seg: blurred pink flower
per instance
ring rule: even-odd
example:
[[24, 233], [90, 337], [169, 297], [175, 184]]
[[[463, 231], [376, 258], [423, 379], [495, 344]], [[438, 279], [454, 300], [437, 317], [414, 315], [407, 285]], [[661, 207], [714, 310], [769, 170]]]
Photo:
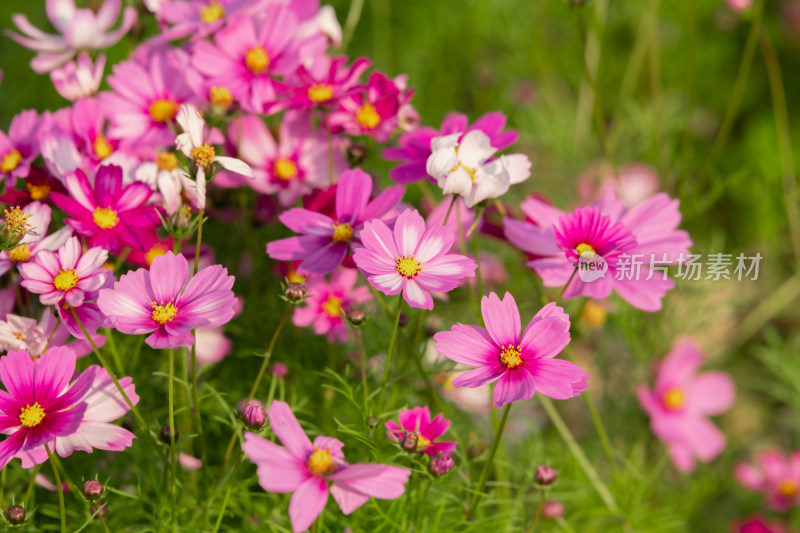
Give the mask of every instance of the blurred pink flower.
[[50, 77], [57, 92], [67, 100], [73, 101], [96, 94], [100, 86], [106, 61], [106, 55], [100, 55], [94, 65], [88, 53], [84, 52], [78, 56], [77, 61], [72, 61], [50, 72]]
[[431, 457], [435, 457], [441, 453], [449, 453], [456, 449], [457, 441], [436, 441], [449, 429], [451, 422], [441, 413], [431, 420], [431, 414], [428, 406], [400, 410], [398, 417], [399, 425], [392, 420], [386, 421], [387, 437], [394, 442], [401, 442], [407, 433], [413, 433], [417, 438], [417, 450]]
[[643, 202], [648, 198], [658, 193], [660, 186], [659, 176], [653, 168], [648, 165], [640, 163], [633, 163], [618, 168], [615, 173], [613, 168], [607, 165], [598, 165], [592, 168], [584, 175], [578, 178], [577, 186], [581, 203], [588, 204], [597, 200], [612, 201], [617, 198], [626, 208], [630, 209]]
[[371, 61], [365, 58], [356, 59], [348, 68], [346, 65], [348, 58], [344, 56], [333, 58], [322, 56], [309, 67], [302, 64], [286, 84], [292, 95], [287, 104], [296, 109], [308, 109], [318, 107], [328, 107], [336, 104], [340, 98], [361, 90], [360, 77], [371, 65]]
[[29, 174], [31, 162], [38, 156], [40, 151], [38, 137], [40, 131], [41, 119], [35, 110], [26, 110], [15, 115], [11, 122], [8, 135], [0, 130], [0, 182], [5, 181], [7, 189], [16, 185], [17, 178], [24, 178]]
[[200, 327], [195, 330], [196, 346], [197, 344], [196, 352], [197, 364], [201, 367], [210, 364], [219, 362], [229, 354], [232, 348], [233, 342], [224, 335], [224, 328], [220, 327], [214, 328]]
[[752, 4], [752, 0], [726, 0], [727, 5], [735, 12], [740, 13], [750, 8]]
[[764, 451], [757, 455], [755, 465], [742, 462], [737, 463], [734, 469], [734, 477], [746, 488], [754, 492], [764, 493], [766, 497], [766, 504], [771, 508], [781, 511], [785, 511], [800, 504], [800, 451], [793, 452], [787, 456], [778, 451]]

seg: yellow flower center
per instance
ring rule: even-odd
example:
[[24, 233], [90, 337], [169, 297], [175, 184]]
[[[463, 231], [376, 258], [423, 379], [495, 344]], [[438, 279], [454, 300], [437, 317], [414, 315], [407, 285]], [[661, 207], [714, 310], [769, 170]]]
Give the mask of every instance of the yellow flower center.
[[209, 4], [201, 8], [201, 18], [204, 23], [210, 23], [215, 21], [221, 18], [226, 14], [221, 4], [217, 2], [212, 0]]
[[157, 168], [160, 170], [171, 171], [175, 170], [178, 166], [178, 162], [177, 158], [173, 153], [167, 152], [162, 152], [157, 154], [156, 161]]
[[800, 487], [797, 482], [791, 479], [784, 479], [779, 483], [778, 488], [778, 493], [784, 498], [791, 498], [795, 496], [800, 489]]
[[151, 306], [153, 310], [151, 315], [153, 320], [162, 325], [172, 320], [177, 314], [178, 308], [174, 306], [173, 302], [171, 301], [164, 305], [160, 305], [155, 302], [151, 302]]
[[93, 148], [96, 155], [99, 159], [104, 159], [109, 156], [113, 152], [113, 148], [107, 141], [105, 137], [101, 134], [96, 137], [96, 138], [93, 144]]
[[426, 447], [431, 445], [432, 441], [429, 440], [421, 435], [417, 434], [418, 438], [417, 444], [418, 448]]
[[22, 332], [18, 331], [15, 331], [17, 332], [13, 332], [13, 336], [19, 340], [21, 341], [25, 341], [25, 336]]
[[115, 227], [119, 221], [116, 211], [110, 208], [97, 207], [93, 213], [93, 220], [97, 226], [103, 229], [110, 229]]
[[583, 258], [590, 259], [596, 255], [596, 251], [590, 244], [586, 243], [580, 243], [575, 247], [575, 251]]
[[41, 423], [45, 416], [45, 412], [41, 405], [37, 402], [27, 406], [21, 410], [19, 417], [20, 422], [23, 426], [30, 427], [35, 427]]
[[285, 181], [290, 180], [296, 177], [298, 172], [297, 166], [291, 159], [279, 158], [274, 162], [274, 171], [278, 178]]
[[318, 103], [325, 102], [332, 99], [333, 95], [333, 91], [332, 86], [323, 84], [315, 84], [308, 88], [307, 94], [309, 99], [313, 101]]
[[30, 256], [30, 250], [26, 244], [22, 244], [9, 251], [9, 258], [14, 262], [19, 263], [24, 262], [28, 260]]
[[24, 236], [31, 226], [27, 221], [32, 215], [26, 214], [19, 206], [15, 206], [10, 209], [4, 209], [4, 220], [6, 228], [11, 234]]
[[163, 123], [173, 119], [177, 113], [177, 105], [172, 101], [164, 99], [159, 99], [152, 103], [149, 108], [149, 113], [152, 119], [156, 122]]
[[332, 472], [335, 468], [334, 462], [331, 452], [327, 449], [320, 449], [315, 446], [314, 450], [307, 461], [307, 465], [312, 474], [319, 476], [326, 475]]
[[0, 172], [9, 172], [15, 169], [18, 165], [22, 158], [21, 153], [15, 149], [12, 149], [11, 151], [5, 154], [0, 162]]
[[26, 187], [30, 195], [32, 200], [36, 201], [40, 201], [46, 199], [52, 191], [52, 187], [48, 184], [36, 184], [26, 183]]
[[54, 277], [53, 284], [56, 289], [66, 292], [76, 286], [79, 279], [74, 269], [62, 269], [59, 274]]
[[522, 364], [521, 353], [519, 346], [512, 346], [510, 345], [501, 349], [500, 356], [501, 363], [510, 369], [516, 368]]
[[381, 121], [381, 118], [372, 104], [367, 103], [360, 108], [356, 116], [356, 120], [360, 125], [366, 129], [373, 129], [379, 125]]
[[305, 282], [305, 276], [298, 274], [296, 268], [290, 268], [290, 269], [287, 275], [287, 280], [291, 283], [301, 283]]
[[207, 143], [206, 143], [201, 146], [196, 147], [191, 151], [191, 156], [198, 166], [209, 166], [213, 161], [215, 157], [215, 149]]
[[665, 392], [663, 396], [663, 403], [668, 410], [678, 410], [685, 404], [686, 398], [686, 392], [680, 388], [672, 387]]
[[168, 250], [164, 245], [160, 244], [155, 244], [145, 255], [145, 259], [148, 266], [150, 266], [156, 257], [163, 255], [165, 255]]
[[474, 183], [477, 177], [477, 170], [473, 168], [469, 168], [461, 163], [456, 164], [450, 171], [451, 173], [454, 172], [460, 168], [464, 170], [469, 176], [472, 182]]
[[331, 317], [336, 318], [341, 316], [341, 299], [335, 296], [330, 296], [321, 306], [324, 311]]
[[225, 108], [229, 107], [233, 103], [233, 99], [232, 95], [228, 89], [224, 87], [215, 86], [210, 88], [209, 96], [211, 103], [215, 106], [221, 108]]
[[268, 69], [270, 62], [269, 56], [265, 50], [259, 46], [250, 50], [245, 56], [245, 63], [249, 70], [254, 74], [264, 74]]
[[409, 257], [402, 256], [396, 260], [396, 270], [403, 276], [409, 279], [411, 279], [418, 275], [422, 270], [421, 263], [415, 260], [413, 256]]
[[349, 242], [351, 239], [353, 234], [353, 230], [349, 223], [344, 223], [340, 224], [334, 224], [334, 232], [332, 237], [334, 242]]

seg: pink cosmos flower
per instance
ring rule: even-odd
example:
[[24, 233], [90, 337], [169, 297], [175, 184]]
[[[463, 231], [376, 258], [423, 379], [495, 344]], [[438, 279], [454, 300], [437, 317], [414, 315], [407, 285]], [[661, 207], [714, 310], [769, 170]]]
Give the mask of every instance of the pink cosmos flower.
[[763, 451], [756, 456], [756, 465], [740, 462], [734, 467], [734, 477], [746, 488], [752, 491], [765, 494], [767, 507], [781, 511], [786, 511], [792, 507], [800, 505], [800, 451], [796, 451], [786, 455], [778, 451]]
[[64, 66], [50, 71], [50, 77], [57, 92], [66, 99], [72, 102], [80, 98], [92, 96], [98, 92], [101, 83], [106, 62], [106, 55], [100, 55], [94, 65], [88, 53], [84, 52], [78, 56], [77, 61], [68, 62]]
[[47, 235], [48, 228], [51, 220], [51, 206], [37, 202], [31, 202], [23, 208], [23, 212], [31, 217], [26, 222], [31, 226], [16, 247], [8, 251], [0, 251], [0, 276], [14, 266], [32, 260], [40, 250], [55, 250], [62, 246], [70, 236], [72, 232], [71, 228], [65, 227], [58, 230], [51, 235]]
[[52, 193], [53, 202], [70, 216], [65, 221], [78, 234], [86, 237], [90, 245], [103, 247], [111, 253], [119, 253], [125, 246], [139, 250], [149, 250], [157, 240], [155, 229], [161, 225], [155, 207], [144, 204], [152, 196], [152, 191], [145, 183], [135, 182], [123, 187], [122, 169], [114, 165], [98, 167], [93, 188], [88, 178], [80, 169], [65, 176], [65, 186], [69, 194]]
[[289, 505], [289, 514], [294, 532], [299, 533], [309, 528], [326, 506], [329, 491], [344, 514], [348, 515], [368, 501], [370, 497], [388, 500], [399, 498], [404, 493], [405, 485], [411, 472], [407, 469], [390, 465], [358, 463], [350, 465], [344, 461], [343, 442], [331, 437], [317, 436], [312, 444], [304, 432], [287, 404], [274, 400], [268, 411], [269, 425], [284, 447], [246, 431], [243, 451], [257, 466], [259, 483], [266, 491], [280, 493], [293, 493]]
[[785, 526], [777, 522], [772, 522], [761, 516], [752, 516], [745, 520], [734, 523], [731, 528], [731, 533], [792, 533]]
[[121, 6], [121, 0], [105, 0], [96, 13], [90, 8], [77, 9], [74, 0], [46, 0], [47, 17], [59, 33], [56, 35], [46, 34], [31, 24], [23, 14], [15, 14], [11, 19], [23, 35], [6, 31], [7, 35], [21, 45], [39, 53], [31, 62], [31, 68], [39, 74], [48, 72], [69, 60], [79, 51], [105, 49], [115, 44], [133, 27], [137, 20], [136, 10], [130, 6], [124, 9], [122, 22], [118, 30], [110, 31], [118, 17]]
[[308, 295], [304, 306], [296, 308], [293, 315], [293, 323], [299, 327], [313, 326], [314, 332], [319, 335], [327, 334], [329, 342], [345, 342], [347, 338], [348, 327], [344, 319], [345, 314], [351, 307], [372, 300], [372, 295], [368, 287], [364, 286], [355, 287], [358, 276], [356, 269], [343, 268], [337, 270], [332, 274], [329, 282], [322, 277], [312, 277], [308, 285]]
[[399, 425], [392, 420], [386, 422], [387, 437], [394, 442], [401, 442], [406, 433], [414, 433], [417, 438], [417, 449], [433, 458], [441, 453], [451, 453], [457, 447], [457, 441], [435, 441], [446, 432], [450, 425], [450, 421], [440, 412], [432, 421], [429, 406], [425, 406], [401, 410], [398, 416]]
[[39, 154], [39, 143], [37, 137], [39, 132], [40, 118], [36, 111], [32, 110], [19, 112], [12, 120], [8, 135], [0, 131], [0, 181], [5, 180], [8, 189], [16, 183], [17, 178], [23, 178], [27, 176], [30, 170], [30, 164]]
[[493, 396], [493, 404], [495, 408], [523, 399], [529, 399], [537, 392], [556, 399], [567, 399], [578, 395], [587, 388], [588, 375], [572, 362], [555, 358], [570, 341], [569, 318], [562, 308], [553, 303], [548, 304], [537, 312], [521, 335], [520, 315], [514, 297], [508, 292], [501, 301], [495, 293], [482, 297], [481, 308], [486, 328], [460, 324], [453, 326], [450, 331], [439, 332], [434, 336], [436, 350], [453, 361], [477, 368], [464, 373], [452, 382], [455, 387], [477, 387], [497, 381]]
[[117, 152], [120, 144], [119, 139], [108, 135], [107, 130], [107, 116], [97, 99], [93, 98], [82, 98], [73, 103], [72, 107], [57, 111], [53, 117], [53, 122], [65, 133], [69, 134], [76, 148], [82, 156], [83, 161], [79, 168], [94, 168], [99, 164], [122, 163], [115, 161], [120, 157], [127, 157]]
[[[15, 350], [24, 350], [32, 357], [37, 357], [43, 353], [50, 347], [65, 346], [74, 351], [77, 357], [81, 357], [89, 353], [93, 350], [82, 334], [78, 339], [67, 343], [70, 339], [70, 333], [65, 324], [54, 317], [50, 310], [46, 309], [38, 323], [35, 319], [26, 317], [9, 314], [0, 322], [0, 352]], [[93, 335], [92, 339], [98, 347], [102, 346], [106, 340], [105, 336]]]
[[718, 456], [726, 446], [725, 436], [709, 421], [708, 416], [720, 414], [728, 410], [734, 402], [735, 390], [733, 382], [729, 375], [719, 371], [697, 372], [703, 358], [703, 353], [693, 340], [687, 337], [680, 337], [675, 342], [671, 350], [657, 368], [655, 384], [652, 390], [643, 385], [637, 387], [636, 392], [640, 404], [650, 417], [650, 424], [652, 432], [665, 443], [672, 461], [680, 471], [689, 472], [694, 471], [695, 461], [709, 462]]
[[196, 355], [197, 363], [200, 367], [221, 361], [231, 352], [233, 342], [224, 335], [224, 328], [220, 327], [212, 328], [202, 327], [195, 330], [195, 334], [197, 342]]
[[157, 38], [163, 40], [174, 40], [189, 37], [194, 40], [208, 36], [221, 28], [225, 22], [239, 14], [248, 15], [253, 15], [264, 9], [269, 0], [169, 0], [158, 7], [158, 19], [172, 26]]
[[286, 226], [301, 235], [268, 243], [266, 253], [272, 258], [287, 261], [301, 260], [297, 270], [300, 275], [315, 274], [322, 275], [332, 271], [344, 260], [348, 250], [361, 244], [360, 235], [366, 221], [382, 218], [395, 208], [402, 198], [404, 191], [404, 187], [388, 187], [370, 202], [370, 195], [373, 187], [371, 177], [359, 169], [344, 171], [336, 188], [335, 201], [335, 217], [300, 208], [293, 208], [281, 214], [278, 219]]
[[627, 209], [633, 208], [658, 192], [660, 188], [660, 181], [657, 172], [647, 164], [639, 163], [632, 163], [620, 167], [615, 170], [613, 166], [605, 164], [592, 166], [589, 170], [578, 178], [577, 187], [581, 203], [587, 204], [597, 200], [606, 201], [618, 199]]
[[460, 254], [449, 253], [455, 237], [452, 231], [443, 226], [432, 226], [426, 229], [425, 223], [418, 211], [407, 209], [398, 217], [392, 231], [380, 219], [366, 223], [361, 235], [364, 247], [356, 250], [354, 259], [358, 268], [369, 274], [368, 280], [374, 287], [388, 295], [397, 294], [402, 291], [403, 296], [410, 306], [429, 310], [433, 308], [433, 300], [429, 291], [447, 292], [455, 288], [466, 277], [472, 277], [477, 266], [473, 260]]
[[189, 267], [184, 255], [175, 255], [170, 251], [153, 259], [149, 270], [142, 268], [124, 275], [114, 285], [113, 289], [101, 289], [98, 301], [99, 309], [107, 316], [112, 327], [124, 333], [136, 335], [151, 333], [144, 342], [156, 349], [193, 345], [195, 340], [190, 331], [199, 327], [216, 327], [224, 325], [234, 316], [236, 299], [231, 289], [235, 278], [227, 274], [227, 270], [219, 265], [203, 268], [187, 282]]
[[354, 61], [352, 65], [346, 68], [347, 57], [343, 56], [334, 58], [322, 56], [309, 67], [301, 65], [287, 85], [292, 94], [289, 100], [289, 105], [295, 109], [308, 109], [334, 105], [342, 98], [360, 90], [360, 77], [371, 65], [371, 61], [365, 58], [360, 58]]
[[[264, 194], [276, 194], [281, 205], [286, 206], [293, 204], [302, 196], [317, 188], [323, 188], [329, 184], [329, 158], [328, 145], [324, 135], [318, 130], [312, 130], [311, 118], [308, 114], [290, 111], [285, 113], [281, 122], [278, 139], [274, 138], [260, 117], [247, 115], [233, 121], [229, 127], [229, 135], [241, 158], [253, 167], [255, 179], [247, 181], [247, 185]], [[334, 149], [333, 160], [333, 172], [336, 177], [348, 169], [347, 164], [338, 149]], [[242, 184], [241, 180], [235, 184]]]
[[750, 8], [752, 4], [752, 0], [726, 0], [727, 5], [735, 12], [740, 13], [745, 11]]
[[[608, 297], [612, 289], [633, 306], [646, 311], [658, 311], [665, 293], [674, 287], [674, 282], [663, 272], [667, 265], [676, 264], [692, 243], [687, 233], [676, 229], [681, 219], [678, 200], [672, 200], [664, 192], [649, 198], [629, 211], [617, 199], [609, 199], [567, 214], [533, 197], [527, 198], [521, 205], [523, 212], [534, 224], [508, 218], [504, 220], [506, 236], [510, 242], [525, 252], [540, 256], [527, 264], [540, 275], [546, 287], [563, 287], [572, 278], [563, 295], [565, 299], [581, 296], [603, 299]], [[582, 280], [583, 275], [575, 275], [581, 261], [597, 261], [599, 256], [608, 267], [601, 277]], [[659, 271], [651, 270], [650, 265], [655, 266]]]
[[[0, 377], [8, 392], [0, 391], [0, 431], [11, 436], [0, 444], [0, 467], [4, 467], [10, 459], [16, 457], [21, 459], [23, 468], [29, 468], [47, 460], [46, 444], [53, 453], [66, 457], [77, 449], [91, 453], [94, 448], [113, 451], [120, 451], [130, 446], [135, 435], [123, 428], [110, 423], [124, 415], [129, 409], [105, 370], [95, 365], [89, 367], [71, 383], [76, 367], [76, 354], [67, 347], [53, 347], [43, 354], [35, 363], [25, 351], [12, 351], [0, 360]], [[138, 400], [131, 378], [126, 377], [119, 380], [134, 405]]]
[[515, 143], [520, 135], [514, 130], [503, 131], [507, 118], [502, 112], [492, 112], [479, 117], [470, 127], [466, 115], [455, 113], [451, 113], [444, 119], [439, 130], [428, 127], [417, 128], [402, 135], [398, 140], [398, 148], [387, 148], [382, 151], [382, 158], [392, 161], [401, 161], [402, 163], [390, 171], [389, 175], [396, 183], [407, 184], [427, 178], [433, 180], [426, 171], [426, 163], [432, 152], [431, 142], [434, 138], [477, 130], [481, 131], [489, 137], [491, 146], [499, 151], [504, 149]]
[[55, 305], [63, 301], [72, 307], [80, 307], [86, 299], [87, 293], [98, 290], [106, 283], [106, 279], [110, 272], [102, 267], [108, 257], [108, 252], [100, 247], [94, 247], [83, 253], [78, 237], [71, 237], [55, 252], [48, 250], [39, 250], [34, 260], [18, 265], [22, 277], [21, 286], [35, 294], [39, 294], [42, 305]]

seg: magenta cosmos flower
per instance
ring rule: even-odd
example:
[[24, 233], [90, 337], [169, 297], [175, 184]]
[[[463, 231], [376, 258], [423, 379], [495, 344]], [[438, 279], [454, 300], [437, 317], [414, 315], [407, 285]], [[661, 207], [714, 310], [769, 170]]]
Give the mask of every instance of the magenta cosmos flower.
[[51, 194], [53, 202], [70, 216], [65, 221], [78, 234], [86, 237], [91, 246], [100, 246], [112, 253], [119, 253], [125, 246], [142, 251], [149, 250], [157, 240], [155, 230], [160, 224], [155, 206], [144, 205], [153, 192], [145, 183], [136, 182], [123, 186], [122, 168], [114, 165], [98, 167], [93, 188], [86, 175], [80, 169], [66, 176], [64, 183], [69, 195], [55, 192]]
[[441, 413], [432, 419], [428, 406], [401, 410], [398, 416], [399, 425], [391, 420], [385, 423], [388, 438], [395, 442], [401, 442], [408, 432], [415, 435], [417, 439], [417, 450], [431, 457], [435, 457], [441, 453], [448, 453], [455, 450], [457, 443], [453, 441], [435, 441], [447, 431], [450, 426], [451, 422]]
[[406, 105], [413, 95], [413, 91], [406, 90], [401, 80], [388, 78], [385, 74], [378, 72], [373, 72], [365, 86], [361, 90], [340, 98], [338, 104], [339, 109], [329, 114], [329, 124], [334, 133], [344, 132], [351, 136], [366, 135], [374, 137], [378, 142], [387, 142], [392, 132], [399, 126], [398, 112]]
[[253, 433], [246, 432], [242, 451], [257, 465], [259, 483], [265, 491], [281, 493], [293, 493], [289, 505], [289, 514], [294, 532], [299, 533], [309, 528], [326, 506], [329, 491], [345, 515], [350, 514], [368, 501], [370, 497], [388, 500], [399, 498], [404, 492], [406, 483], [411, 473], [408, 469], [389, 465], [357, 463], [349, 464], [345, 462], [342, 450], [344, 444], [335, 438], [323, 436], [316, 437], [313, 444], [304, 432], [287, 404], [279, 401], [274, 401], [268, 411], [269, 425], [284, 447], [280, 446]]
[[346, 65], [348, 57], [344, 56], [333, 58], [322, 56], [309, 67], [301, 65], [287, 85], [292, 94], [289, 100], [289, 105], [295, 109], [308, 109], [335, 105], [339, 99], [361, 89], [360, 80], [361, 75], [371, 66], [371, 61], [365, 58], [356, 59], [348, 68]]
[[300, 275], [316, 274], [321, 275], [333, 271], [344, 259], [350, 248], [360, 245], [361, 241], [360, 235], [366, 221], [383, 217], [395, 208], [402, 198], [404, 191], [404, 187], [389, 187], [371, 201], [372, 178], [358, 168], [343, 173], [337, 186], [335, 200], [335, 219], [303, 208], [290, 209], [279, 216], [279, 220], [286, 226], [301, 235], [268, 243], [266, 251], [271, 258], [287, 261], [301, 260], [297, 270]]
[[[632, 305], [647, 312], [661, 309], [663, 296], [674, 286], [674, 282], [661, 271], [650, 270], [650, 265], [655, 263], [660, 270], [680, 260], [682, 254], [687, 254], [691, 241], [687, 233], [676, 229], [681, 218], [678, 201], [661, 192], [628, 211], [621, 202], [613, 198], [591, 206], [581, 208], [567, 214], [533, 197], [526, 199], [521, 206], [524, 213], [533, 223], [505, 218], [505, 235], [511, 243], [527, 253], [540, 256], [528, 262], [529, 266], [541, 276], [545, 287], [562, 287], [570, 282], [563, 295], [565, 299], [583, 296], [599, 299], [607, 298], [613, 290]], [[574, 275], [582, 262], [599, 264], [598, 256], [608, 268], [601, 277]]]
[[16, 115], [11, 122], [8, 135], [0, 131], [0, 181], [5, 180], [7, 188], [13, 187], [18, 178], [24, 178], [28, 176], [31, 162], [39, 155], [39, 142], [37, 138], [39, 132], [40, 118], [35, 110], [26, 110]]
[[444, 119], [439, 130], [429, 127], [421, 127], [403, 134], [398, 140], [398, 148], [387, 148], [382, 151], [382, 158], [392, 161], [401, 161], [400, 165], [390, 170], [390, 176], [396, 183], [407, 184], [427, 178], [436, 181], [427, 174], [426, 163], [432, 153], [431, 142], [434, 138], [459, 133], [464, 133], [474, 130], [480, 130], [488, 136], [492, 147], [499, 151], [504, 149], [515, 143], [519, 136], [518, 132], [514, 130], [503, 131], [507, 120], [506, 116], [500, 112], [492, 112], [484, 115], [479, 118], [470, 126], [465, 115], [457, 113], [451, 113]]
[[374, 287], [390, 296], [401, 292], [410, 306], [429, 310], [433, 308], [433, 301], [430, 292], [447, 292], [458, 286], [465, 277], [472, 277], [477, 266], [471, 258], [458, 254], [448, 253], [456, 237], [448, 227], [434, 226], [426, 229], [425, 222], [417, 210], [407, 209], [398, 217], [392, 230], [380, 220], [367, 222], [361, 236], [364, 247], [356, 250], [354, 259], [358, 268], [369, 274], [367, 279]]
[[224, 325], [234, 316], [236, 299], [231, 289], [235, 278], [227, 274], [227, 270], [218, 264], [204, 268], [187, 282], [189, 268], [186, 257], [169, 252], [154, 259], [149, 270], [142, 268], [124, 275], [114, 285], [113, 289], [101, 289], [98, 301], [99, 308], [107, 317], [114, 328], [124, 333], [137, 335], [150, 333], [145, 342], [153, 348], [170, 348], [191, 345], [195, 342], [190, 330], [200, 327], [216, 327]]
[[521, 326], [519, 311], [512, 294], [506, 293], [502, 302], [494, 292], [482, 298], [481, 309], [486, 328], [460, 324], [453, 326], [450, 331], [440, 332], [434, 336], [436, 350], [455, 362], [477, 368], [464, 373], [452, 381], [454, 387], [477, 387], [497, 381], [493, 396], [493, 404], [495, 408], [523, 399], [529, 399], [537, 392], [556, 399], [567, 399], [578, 395], [587, 388], [588, 375], [572, 362], [554, 358], [566, 347], [570, 340], [568, 315], [554, 303], [547, 304], [531, 320], [520, 336]]
[[347, 338], [348, 327], [344, 319], [346, 314], [351, 308], [364, 302], [372, 300], [372, 294], [367, 286], [355, 286], [359, 274], [355, 269], [347, 268], [342, 268], [332, 273], [328, 282], [324, 277], [314, 277], [309, 280], [307, 297], [304, 306], [296, 308], [293, 315], [293, 323], [299, 327], [313, 327], [315, 333], [319, 335], [327, 334], [329, 342], [345, 342]]
[[637, 387], [636, 391], [640, 404], [650, 417], [650, 424], [652, 432], [665, 443], [672, 461], [680, 471], [689, 472], [694, 470], [696, 460], [708, 462], [717, 457], [726, 447], [726, 439], [718, 428], [709, 421], [708, 417], [727, 411], [734, 402], [735, 390], [733, 382], [728, 374], [719, 371], [697, 372], [703, 358], [703, 353], [693, 340], [687, 337], [682, 337], [676, 340], [671, 350], [657, 368], [655, 384], [652, 390], [644, 386]]
[[744, 487], [752, 491], [765, 494], [767, 507], [781, 511], [785, 511], [800, 504], [800, 451], [793, 452], [787, 456], [778, 451], [771, 450], [762, 452], [756, 456], [756, 465], [740, 462], [734, 467], [734, 476]]

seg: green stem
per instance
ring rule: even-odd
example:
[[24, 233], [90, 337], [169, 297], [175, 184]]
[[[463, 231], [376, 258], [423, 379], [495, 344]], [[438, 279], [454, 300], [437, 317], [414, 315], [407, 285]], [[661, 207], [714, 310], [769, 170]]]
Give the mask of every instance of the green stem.
[[196, 241], [194, 262], [193, 267], [193, 276], [197, 274], [199, 265], [199, 261], [202, 238], [202, 234], [204, 218], [204, 209], [200, 209], [199, 212], [198, 224]]
[[530, 527], [527, 531], [527, 533], [534, 533], [535, 530], [541, 515], [542, 510], [544, 501], [544, 491], [540, 489], [539, 493], [540, 497], [539, 496], [539, 501], [536, 512]]
[[352, 0], [346, 19], [343, 34], [342, 43], [339, 52], [344, 53], [350, 42], [361, 15], [364, 3], [364, 0]]
[[570, 277], [567, 282], [561, 290], [556, 300], [556, 305], [560, 305], [563, 296], [569, 286], [573, 280], [577, 272], [579, 267], [576, 265]]
[[170, 438], [171, 487], [171, 499], [172, 505], [171, 511], [173, 532], [178, 532], [177, 513], [177, 458], [175, 438], [174, 403], [174, 348], [169, 348], [169, 370], [168, 393], [169, 426]]
[[469, 520], [477, 505], [479, 497], [483, 490], [487, 481], [489, 471], [500, 444], [506, 422], [508, 418], [512, 403], [508, 403], [505, 407], [504, 412], [496, 433], [495, 438], [480, 476], [477, 489], [473, 494], [470, 505], [465, 516]]
[[393, 328], [388, 347], [381, 388], [378, 405], [378, 414], [382, 414], [386, 387], [388, 380], [391, 358], [393, 353], [399, 326], [401, 312], [403, 300], [402, 294], [398, 296], [398, 303], [394, 319]]
[[427, 495], [431, 486], [432, 482], [432, 478], [428, 478], [427, 482], [421, 496], [418, 504], [418, 508], [415, 522], [414, 531], [421, 531], [421, 526], [423, 514], [423, 510], [425, 506]]
[[[475, 273], [476, 280], [477, 284], [477, 298], [480, 302], [480, 300], [484, 294], [484, 285], [482, 277], [482, 270], [480, 266], [479, 245], [479, 240], [477, 234], [473, 238], [473, 250], [474, 260], [477, 266]], [[479, 219], [476, 217], [476, 225]], [[480, 212], [478, 216], [482, 216]]]
[[196, 349], [196, 341], [191, 350], [191, 366], [192, 388], [192, 412], [198, 435], [200, 441], [201, 457], [203, 464], [207, 464], [207, 446], [204, 436], [204, 432], [200, 410], [198, 379]]
[[217, 533], [219, 531], [229, 499], [232, 489], [231, 485], [229, 485], [226, 492], [221, 508], [216, 521], [213, 533]]
[[452, 195], [451, 196], [451, 201], [442, 224], [444, 226], [446, 226], [450, 215], [456, 201], [456, 195], [454, 194]]
[[[32, 507], [31, 497], [32, 497], [35, 485], [35, 480], [42, 466], [41, 462], [33, 468], [27, 489], [26, 489], [23, 506], [26, 508]], [[4, 467], [3, 472], [7, 471]]]
[[120, 355], [118, 351], [112, 330], [108, 328], [105, 328], [105, 333], [108, 340], [108, 344], [111, 351], [112, 358], [115, 362], [115, 364], [117, 371], [120, 375], [124, 375], [125, 371], [123, 367]]
[[361, 364], [361, 372], [364, 401], [364, 421], [370, 416], [369, 403], [368, 385], [366, 369], [367, 363], [365, 351], [363, 342], [363, 338], [360, 327], [354, 328], [354, 331], [358, 345]]
[[53, 469], [57, 491], [60, 511], [61, 531], [62, 533], [66, 533], [66, 515], [63, 488], [58, 468], [53, 458], [48, 444], [45, 444], [45, 449]]

